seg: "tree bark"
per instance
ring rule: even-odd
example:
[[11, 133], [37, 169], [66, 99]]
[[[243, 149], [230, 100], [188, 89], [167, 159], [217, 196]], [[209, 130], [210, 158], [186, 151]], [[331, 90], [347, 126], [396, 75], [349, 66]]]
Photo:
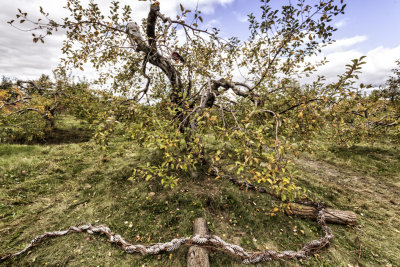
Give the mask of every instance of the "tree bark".
[[[355, 212], [347, 211], [337, 210], [329, 208], [325, 208], [325, 214], [326, 222], [333, 223], [351, 225], [357, 225], [357, 220]], [[316, 207], [308, 206], [294, 203], [290, 203], [285, 211], [289, 215], [294, 215], [307, 218], [317, 219], [318, 211]]]
[[157, 14], [159, 10], [159, 6], [152, 4], [149, 12], [147, 20], [147, 27], [146, 32], [148, 43], [146, 45], [145, 38], [141, 35], [139, 26], [135, 22], [131, 22], [127, 24], [127, 33], [133, 46], [136, 46], [136, 51], [140, 51], [145, 53], [144, 61], [149, 62], [153, 65], [161, 69], [167, 76], [170, 82], [172, 89], [171, 95], [170, 96], [171, 102], [179, 105], [183, 105], [183, 95], [184, 91], [180, 73], [178, 71], [170, 61], [169, 59], [163, 56], [159, 53], [157, 49], [155, 31], [157, 19]]
[[[191, 246], [189, 249], [187, 259], [187, 266], [190, 267], [210, 267], [208, 253], [207, 249], [196, 246]], [[203, 218], [197, 218], [194, 222], [194, 235], [198, 235], [205, 236], [209, 234], [206, 220]]]

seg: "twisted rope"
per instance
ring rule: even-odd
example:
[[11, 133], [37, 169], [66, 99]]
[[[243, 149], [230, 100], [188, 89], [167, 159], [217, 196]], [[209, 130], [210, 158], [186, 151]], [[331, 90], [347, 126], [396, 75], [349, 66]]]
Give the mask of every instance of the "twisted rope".
[[318, 222], [324, 232], [324, 236], [320, 239], [311, 241], [307, 243], [298, 251], [284, 251], [280, 252], [272, 250], [261, 251], [253, 252], [247, 251], [243, 248], [237, 245], [226, 242], [218, 236], [214, 235], [200, 236], [202, 235], [195, 235], [189, 238], [177, 238], [165, 243], [158, 243], [151, 245], [138, 244], [134, 245], [126, 241], [122, 236], [115, 234], [106, 226], [93, 226], [89, 224], [76, 227], [72, 226], [63, 231], [59, 231], [47, 232], [34, 238], [24, 249], [18, 252], [4, 256], [0, 258], [0, 263], [24, 253], [31, 249], [34, 246], [48, 239], [67, 235], [72, 233], [85, 232], [92, 234], [98, 233], [105, 234], [110, 242], [120, 246], [122, 250], [129, 254], [138, 253], [142, 255], [150, 255], [159, 254], [163, 252], [177, 250], [180, 246], [185, 245], [190, 246], [195, 245], [221, 251], [227, 254], [240, 259], [246, 264], [255, 264], [263, 261], [300, 259], [304, 259], [309, 255], [329, 245], [330, 241], [333, 237], [331, 230], [327, 225], [325, 219], [325, 212], [322, 207], [318, 213]]

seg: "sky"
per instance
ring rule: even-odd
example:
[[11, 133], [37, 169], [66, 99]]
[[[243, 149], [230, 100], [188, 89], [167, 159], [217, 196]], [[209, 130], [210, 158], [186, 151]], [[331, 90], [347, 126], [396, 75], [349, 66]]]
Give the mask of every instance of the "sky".
[[[336, 18], [333, 23], [339, 29], [334, 34], [335, 43], [323, 49], [322, 53], [311, 60], [317, 60], [326, 57], [329, 62], [318, 70], [318, 75], [325, 75], [328, 81], [334, 81], [338, 75], [344, 72], [345, 66], [352, 59], [366, 56], [366, 60], [360, 80], [365, 83], [375, 86], [384, 83], [391, 74], [391, 69], [396, 67], [395, 60], [400, 58], [400, 0], [345, 0], [347, 7], [344, 14]], [[20, 31], [10, 26], [7, 21], [14, 19], [18, 8], [34, 15], [38, 13], [39, 6], [43, 6], [53, 18], [65, 17], [67, 13], [63, 9], [67, 0], [0, 0], [0, 76], [15, 77], [26, 79], [34, 79], [43, 74], [51, 74], [52, 70], [57, 66], [61, 55], [60, 47], [65, 36], [61, 34], [54, 35], [47, 39], [45, 44], [33, 43], [30, 33]], [[236, 36], [244, 40], [248, 35], [248, 29], [247, 14], [259, 12], [260, 0], [159, 0], [162, 13], [174, 17], [179, 11], [179, 2], [187, 9], [195, 9], [197, 5], [203, 13], [204, 26], [220, 28], [222, 37]], [[121, 0], [121, 5], [127, 4], [131, 5], [136, 18], [145, 17], [148, 11], [148, 3], [136, 0]], [[85, 70], [85, 72], [75, 71], [73, 75], [85, 76], [89, 79], [94, 76], [93, 70]], [[112, 0], [96, 0], [105, 11]], [[275, 7], [288, 2], [288, 0], [271, 0], [271, 4]], [[82, 0], [83, 4], [89, 0]]]

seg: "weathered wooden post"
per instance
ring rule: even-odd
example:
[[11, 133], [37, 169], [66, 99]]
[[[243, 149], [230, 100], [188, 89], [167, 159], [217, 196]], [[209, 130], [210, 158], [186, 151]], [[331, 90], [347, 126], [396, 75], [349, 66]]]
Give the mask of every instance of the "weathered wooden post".
[[[191, 246], [189, 249], [187, 257], [187, 266], [190, 267], [208, 267], [210, 266], [209, 262], [209, 258], [207, 249], [201, 247], [195, 246]], [[193, 225], [194, 235], [208, 235], [208, 229], [206, 220], [203, 218], [196, 218]]]

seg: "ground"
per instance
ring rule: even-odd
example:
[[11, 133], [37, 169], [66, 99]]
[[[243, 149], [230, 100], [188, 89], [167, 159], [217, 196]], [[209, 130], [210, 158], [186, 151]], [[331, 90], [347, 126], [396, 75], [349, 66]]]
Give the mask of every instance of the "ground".
[[[275, 202], [267, 195], [243, 191], [226, 181], [216, 179], [203, 174], [182, 178], [177, 188], [165, 190], [158, 181], [128, 180], [141, 157], [140, 151], [122, 138], [113, 138], [107, 156], [84, 137], [73, 140], [73, 136], [64, 135], [61, 142], [52, 139], [51, 144], [30, 145], [0, 144], [0, 256], [22, 249], [34, 237], [46, 231], [62, 230], [72, 225], [87, 224], [104, 224], [133, 243], [153, 243], [167, 241], [179, 236], [190, 236], [192, 232], [192, 222], [197, 217], [206, 217], [211, 232], [230, 242], [239, 244], [249, 250], [276, 249], [298, 249], [306, 242], [320, 237], [321, 231], [315, 222], [282, 214], [269, 216]], [[331, 246], [306, 260], [295, 262], [264, 263], [258, 266], [354, 266], [358, 261], [360, 266], [399, 266], [400, 256], [400, 146], [382, 142], [377, 144], [359, 145], [350, 148], [330, 147], [313, 154], [302, 153], [298, 158], [293, 158], [293, 166], [298, 184], [308, 189], [310, 197], [325, 202], [334, 208], [356, 211], [359, 224], [354, 227], [331, 225], [335, 238]], [[81, 233], [49, 240], [37, 246], [30, 252], [6, 262], [6, 265], [19, 266], [32, 265], [109, 266], [185, 266], [187, 247], [157, 256], [128, 255], [107, 241], [104, 236]], [[241, 266], [240, 262], [219, 252], [212, 252], [210, 258], [211, 266]], [[58, 129], [73, 132], [86, 126], [81, 122], [65, 118], [58, 122]]]

